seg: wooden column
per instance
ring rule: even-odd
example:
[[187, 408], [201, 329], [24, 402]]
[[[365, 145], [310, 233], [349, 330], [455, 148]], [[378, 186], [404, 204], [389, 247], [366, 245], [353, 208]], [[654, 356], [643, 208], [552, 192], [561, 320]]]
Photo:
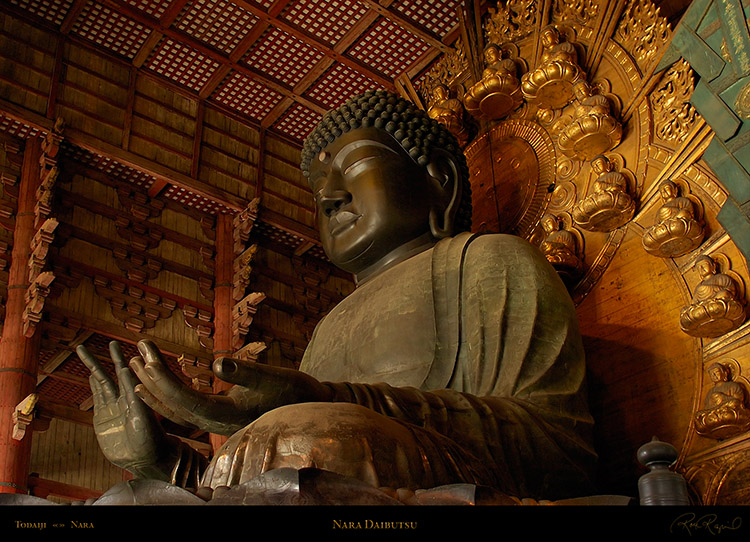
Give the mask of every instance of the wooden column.
[[[213, 354], [215, 359], [225, 356], [231, 357], [234, 353], [232, 346], [232, 308], [234, 303], [232, 295], [233, 262], [234, 258], [233, 243], [233, 220], [231, 215], [225, 214], [218, 214], [216, 222], [216, 230], [215, 245], [216, 249], [215, 262], [214, 311], [214, 349]], [[209, 438], [215, 453], [225, 441], [227, 437], [212, 434]], [[219, 380], [214, 380], [214, 394], [227, 389], [232, 385]]]
[[26, 144], [19, 188], [18, 204], [13, 241], [12, 257], [9, 274], [5, 319], [0, 344], [0, 493], [26, 493], [31, 450], [31, 430], [27, 431], [21, 441], [12, 439], [13, 425], [12, 417], [17, 405], [26, 397], [35, 390], [40, 342], [40, 334], [36, 333], [30, 338], [25, 337], [23, 317], [26, 304], [25, 296], [28, 286], [28, 264], [32, 239], [35, 232], [35, 213], [36, 191], [40, 183], [40, 173], [41, 139], [29, 139]]

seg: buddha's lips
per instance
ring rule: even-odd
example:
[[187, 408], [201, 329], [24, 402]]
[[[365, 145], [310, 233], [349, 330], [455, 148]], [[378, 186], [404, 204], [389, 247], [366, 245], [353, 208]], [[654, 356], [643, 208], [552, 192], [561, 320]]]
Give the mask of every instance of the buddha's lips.
[[332, 216], [329, 222], [329, 230], [331, 235], [335, 235], [353, 223], [362, 216], [345, 210], [341, 210]]

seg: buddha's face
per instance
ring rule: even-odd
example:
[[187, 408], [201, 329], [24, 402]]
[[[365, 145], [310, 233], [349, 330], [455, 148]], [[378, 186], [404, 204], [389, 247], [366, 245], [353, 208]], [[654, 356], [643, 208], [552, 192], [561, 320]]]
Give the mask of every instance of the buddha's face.
[[604, 173], [609, 171], [610, 167], [609, 161], [606, 158], [601, 157], [594, 159], [591, 163], [592, 168], [594, 172], [600, 175]]
[[709, 375], [712, 381], [715, 382], [726, 381], [726, 375], [722, 367], [717, 366], [713, 366], [709, 372]]
[[544, 47], [548, 48], [552, 46], [557, 45], [559, 41], [558, 35], [556, 31], [552, 29], [548, 29], [543, 32], [541, 40]]
[[674, 186], [670, 183], [666, 183], [662, 185], [660, 192], [662, 198], [665, 200], [673, 199], [676, 195], [676, 190]]
[[545, 232], [550, 233], [554, 232], [558, 229], [557, 220], [553, 217], [549, 215], [542, 218], [542, 226]]
[[433, 92], [433, 96], [436, 101], [445, 101], [448, 97], [448, 88], [443, 85], [438, 85]]
[[334, 264], [356, 275], [370, 268], [401, 246], [430, 232], [429, 218], [441, 185], [427, 173], [427, 169], [416, 164], [394, 138], [384, 130], [368, 127], [353, 130], [340, 136], [324, 148], [310, 166], [310, 180], [316, 204], [318, 225], [324, 250]]
[[703, 279], [707, 278], [715, 273], [715, 266], [712, 260], [706, 258], [702, 258], [697, 261], [696, 267], [700, 278]]
[[489, 65], [495, 63], [500, 57], [499, 50], [495, 47], [490, 47], [485, 50], [484, 55], [486, 64]]

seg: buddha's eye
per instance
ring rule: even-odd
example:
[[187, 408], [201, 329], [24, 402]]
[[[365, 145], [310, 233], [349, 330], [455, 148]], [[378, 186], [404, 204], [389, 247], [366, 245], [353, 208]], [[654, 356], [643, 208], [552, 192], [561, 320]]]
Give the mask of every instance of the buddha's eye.
[[372, 155], [370, 156], [366, 156], [355, 161], [344, 169], [343, 175], [348, 175], [354, 172], [361, 166], [365, 165], [376, 158], [376, 156]]

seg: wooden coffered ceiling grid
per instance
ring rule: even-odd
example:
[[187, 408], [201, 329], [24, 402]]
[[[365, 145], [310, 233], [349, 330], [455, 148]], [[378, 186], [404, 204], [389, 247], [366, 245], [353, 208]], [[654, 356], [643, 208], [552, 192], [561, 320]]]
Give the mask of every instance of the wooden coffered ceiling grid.
[[[18, 81], [6, 81], [23, 90], [34, 92], [47, 104], [33, 128], [44, 129], [54, 117], [72, 110], [83, 111], [89, 119], [120, 131], [123, 137], [107, 140], [80, 123], [72, 122], [66, 133], [67, 142], [91, 153], [88, 163], [97, 168], [111, 161], [127, 164], [152, 195], [159, 193], [208, 212], [234, 212], [243, 208], [248, 198], [259, 195], [278, 200], [263, 216], [267, 223], [298, 238], [301, 251], [317, 244], [309, 198], [298, 197], [306, 188], [296, 169], [296, 157], [275, 155], [268, 140], [277, 139], [297, 148], [322, 113], [355, 94], [370, 88], [396, 89], [398, 82], [409, 85], [458, 37], [457, 0], [385, 0], [379, 3], [371, 0], [250, 0], [183, 0], [163, 1], [123, 0], [7, 0], [1, 10], [52, 31], [56, 40], [43, 52], [56, 58], [47, 95]], [[204, 130], [211, 125], [209, 110], [220, 110], [260, 135], [253, 142], [256, 173], [250, 176], [234, 175], [235, 181], [252, 185], [242, 194], [218, 187], [202, 175], [207, 145]], [[133, 73], [128, 81], [108, 80], [100, 86], [113, 86], [112, 106], [125, 105], [123, 118], [100, 116], [69, 96], [75, 91], [92, 94], [98, 91], [60, 78], [63, 70], [93, 70], [90, 66], [79, 65], [70, 48], [90, 48], [112, 64], [127, 65]], [[170, 141], [148, 141], [149, 145], [173, 156], [172, 163], [141, 151], [134, 139], [144, 139], [144, 113], [133, 106], [135, 100], [153, 99], [161, 88], [185, 97], [190, 109], [172, 110], [173, 115], [181, 115], [182, 132], [169, 120], [162, 124], [178, 138], [193, 140], [177, 146]], [[266, 170], [258, 165], [268, 159], [284, 160], [292, 171], [277, 182], [264, 183]], [[175, 168], [174, 156], [190, 164]], [[13, 107], [4, 107], [5, 116], [14, 115]], [[90, 75], [106, 80], [107, 75], [99, 72]], [[30, 115], [19, 114], [27, 125]], [[151, 92], [139, 87], [152, 86]]]

